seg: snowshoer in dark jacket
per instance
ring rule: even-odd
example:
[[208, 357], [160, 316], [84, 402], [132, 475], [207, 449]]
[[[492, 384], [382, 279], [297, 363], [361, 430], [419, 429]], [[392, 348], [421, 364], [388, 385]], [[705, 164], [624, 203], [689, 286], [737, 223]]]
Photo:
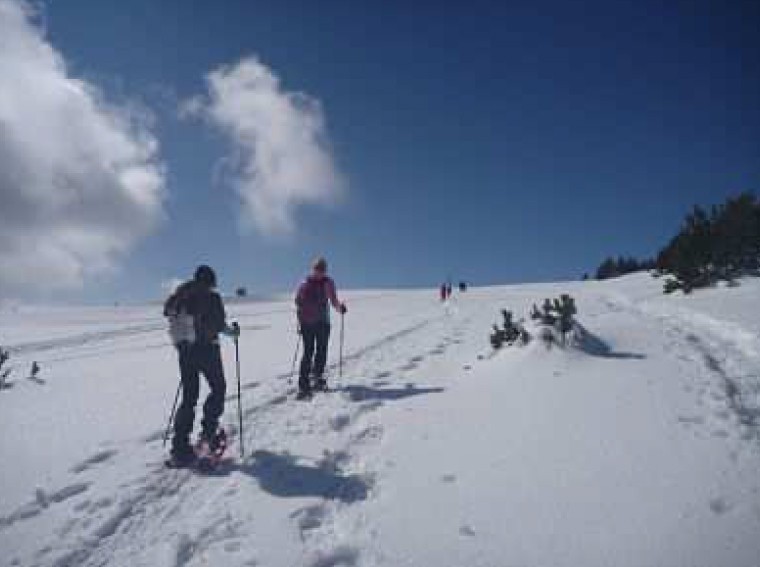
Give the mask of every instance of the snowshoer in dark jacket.
[[347, 310], [345, 304], [338, 300], [334, 281], [327, 274], [327, 262], [323, 257], [314, 262], [312, 272], [299, 287], [295, 300], [304, 349], [300, 365], [298, 399], [305, 399], [311, 396], [311, 387], [310, 378], [313, 374], [316, 389], [326, 389], [327, 385], [324, 376], [330, 331], [330, 323], [328, 302], [343, 315]]
[[182, 392], [182, 400], [175, 416], [171, 455], [172, 464], [176, 466], [190, 465], [196, 457], [190, 442], [200, 384], [199, 376], [202, 372], [210, 388], [210, 392], [203, 406], [201, 440], [211, 445], [215, 442], [220, 418], [224, 409], [226, 387], [218, 337], [221, 332], [235, 336], [239, 333], [237, 325], [231, 327], [226, 324], [226, 315], [220, 295], [214, 291], [216, 284], [216, 275], [210, 267], [202, 265], [197, 268], [193, 279], [180, 285], [164, 304], [164, 314], [170, 320], [170, 334], [178, 351]]

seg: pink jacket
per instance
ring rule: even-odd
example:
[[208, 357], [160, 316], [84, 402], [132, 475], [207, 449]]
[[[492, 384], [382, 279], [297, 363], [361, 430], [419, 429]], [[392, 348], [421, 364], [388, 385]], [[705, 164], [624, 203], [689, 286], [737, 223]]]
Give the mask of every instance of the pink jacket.
[[295, 300], [297, 307], [298, 319], [301, 324], [329, 323], [328, 300], [336, 310], [340, 310], [342, 305], [337, 296], [334, 281], [328, 276], [323, 276], [312, 274], [299, 286]]

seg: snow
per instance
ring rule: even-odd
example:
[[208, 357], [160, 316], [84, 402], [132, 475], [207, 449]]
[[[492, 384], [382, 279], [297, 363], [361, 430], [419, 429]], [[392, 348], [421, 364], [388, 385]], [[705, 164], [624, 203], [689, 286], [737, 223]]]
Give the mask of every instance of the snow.
[[[227, 339], [222, 346], [229, 391], [224, 423], [233, 438], [227, 461], [211, 476], [163, 468], [162, 438], [177, 385], [177, 364], [158, 305], [100, 307], [4, 307], [0, 313], [0, 344], [11, 350], [12, 388], [0, 390], [0, 457], [0, 565], [17, 566], [339, 566], [707, 566], [758, 567], [760, 563], [760, 335], [760, 281], [746, 278], [739, 287], [704, 290], [690, 295], [662, 296], [661, 282], [640, 273], [617, 280], [474, 288], [441, 305], [436, 290], [348, 292], [343, 377], [338, 377], [339, 318], [334, 319], [329, 391], [308, 403], [295, 401], [291, 369], [297, 338], [290, 299], [230, 302], [228, 312], [242, 324], [240, 347], [246, 455], [239, 458], [234, 347]], [[563, 293], [574, 295], [585, 334], [572, 347], [547, 349], [538, 342], [491, 353], [487, 336], [502, 307], [524, 317], [532, 304]], [[33, 360], [41, 365], [38, 383], [27, 378]]]

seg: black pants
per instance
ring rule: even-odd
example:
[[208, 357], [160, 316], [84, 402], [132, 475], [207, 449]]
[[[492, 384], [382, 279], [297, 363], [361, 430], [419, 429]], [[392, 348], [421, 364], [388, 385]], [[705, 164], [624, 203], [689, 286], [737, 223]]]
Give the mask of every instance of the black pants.
[[329, 323], [320, 323], [305, 325], [301, 324], [301, 331], [304, 351], [300, 366], [299, 379], [299, 389], [304, 390], [310, 390], [309, 378], [311, 374], [320, 379], [323, 375], [327, 359], [327, 353], [330, 331], [331, 328]]
[[190, 450], [189, 438], [193, 427], [196, 405], [198, 400], [200, 383], [199, 374], [203, 373], [210, 388], [210, 392], [203, 405], [202, 434], [212, 436], [217, 430], [219, 419], [223, 412], [226, 392], [226, 386], [219, 344], [197, 344], [183, 344], [178, 347], [182, 389], [182, 401], [176, 413], [174, 425], [173, 452], [178, 453]]

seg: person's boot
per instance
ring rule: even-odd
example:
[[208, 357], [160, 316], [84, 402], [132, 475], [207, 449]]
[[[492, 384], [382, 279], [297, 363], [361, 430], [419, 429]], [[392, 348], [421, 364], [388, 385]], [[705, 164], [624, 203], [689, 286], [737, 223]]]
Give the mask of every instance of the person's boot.
[[187, 468], [193, 466], [196, 461], [196, 455], [192, 447], [188, 444], [185, 446], [173, 447], [171, 453], [170, 458], [165, 461], [165, 465], [169, 468]]
[[311, 389], [305, 388], [301, 389], [299, 389], [299, 391], [296, 397], [297, 400], [301, 400], [306, 401], [310, 400], [312, 397], [312, 393]]

